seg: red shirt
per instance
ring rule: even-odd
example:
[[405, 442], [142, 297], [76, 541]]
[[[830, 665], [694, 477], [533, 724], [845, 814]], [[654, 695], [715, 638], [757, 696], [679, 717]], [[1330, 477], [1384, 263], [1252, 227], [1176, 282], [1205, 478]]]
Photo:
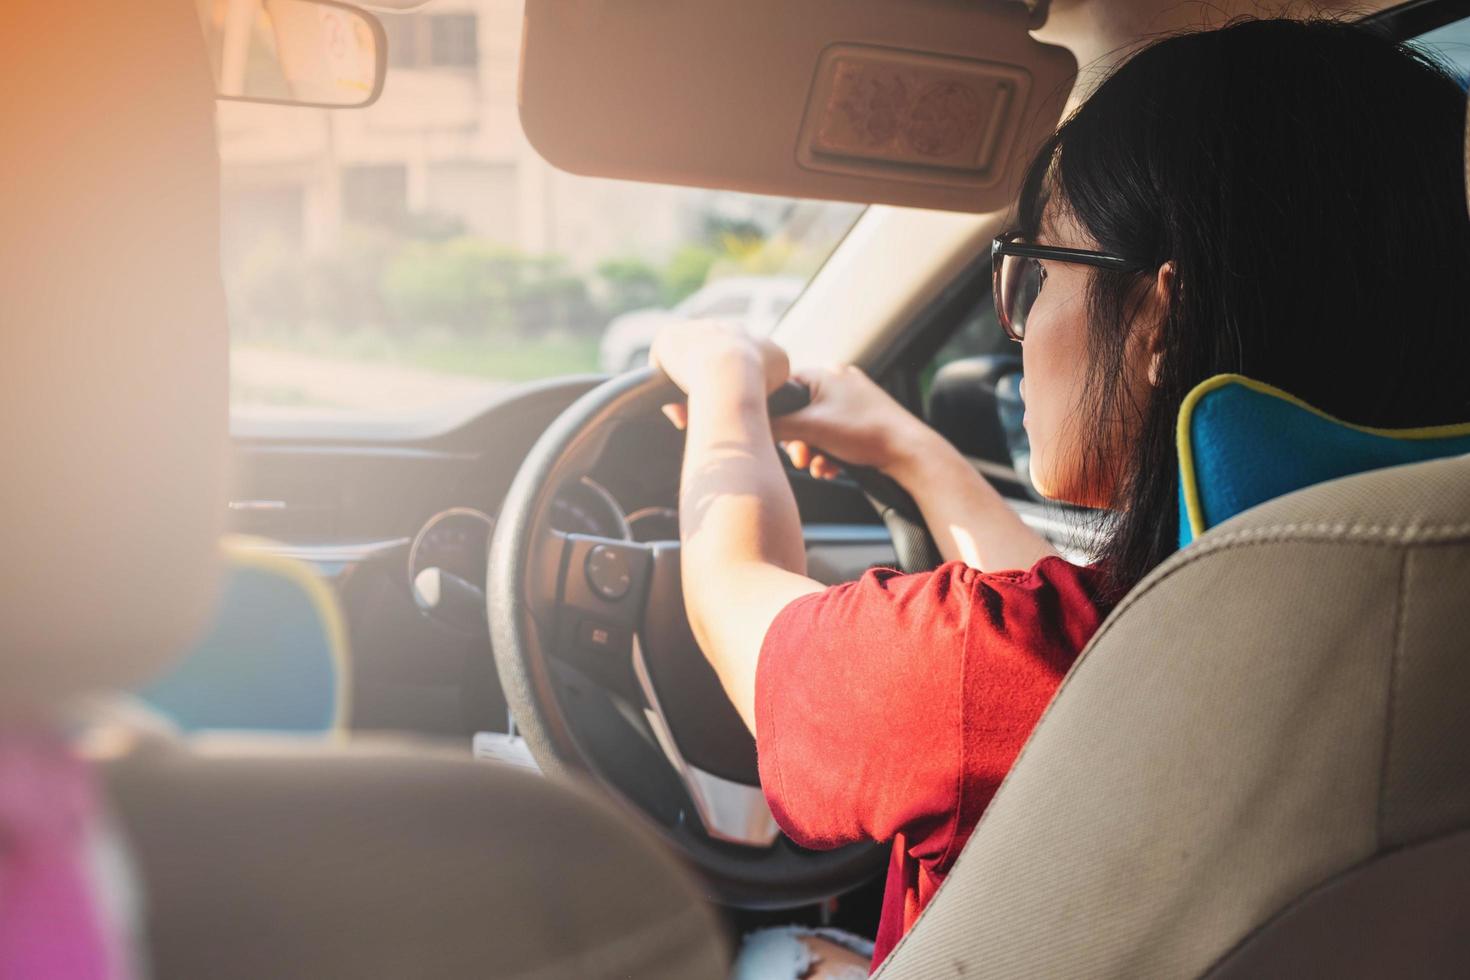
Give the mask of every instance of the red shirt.
[[800, 845], [823, 850], [863, 840], [894, 841], [873, 965], [880, 963], [931, 900], [1071, 665], [1109, 611], [1097, 597], [1101, 578], [1096, 570], [1048, 557], [1026, 572], [984, 573], [955, 561], [923, 575], [871, 570], [861, 580], [797, 599], [777, 616], [765, 638], [757, 668], [756, 723], [761, 783], [774, 815], [783, 830]]

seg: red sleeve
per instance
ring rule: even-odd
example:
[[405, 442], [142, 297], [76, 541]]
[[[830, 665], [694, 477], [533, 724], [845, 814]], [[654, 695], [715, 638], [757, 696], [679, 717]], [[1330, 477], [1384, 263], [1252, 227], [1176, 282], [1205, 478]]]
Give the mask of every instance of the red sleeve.
[[1018, 754], [1070, 665], [1100, 623], [1104, 613], [1095, 598], [1094, 570], [1049, 557], [1027, 572], [984, 574], [957, 561], [920, 575], [872, 570], [860, 580], [797, 599], [779, 614], [766, 635], [757, 669], [756, 723], [761, 783], [779, 825], [805, 847], [829, 848], [865, 839], [885, 841], [902, 832], [914, 858], [942, 864], [956, 853]]

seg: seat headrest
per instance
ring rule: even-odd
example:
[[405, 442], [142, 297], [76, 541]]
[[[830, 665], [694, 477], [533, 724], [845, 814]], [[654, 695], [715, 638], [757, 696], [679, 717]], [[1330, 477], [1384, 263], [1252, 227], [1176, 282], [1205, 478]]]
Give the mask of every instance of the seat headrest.
[[1178, 416], [1177, 443], [1180, 466], [1180, 547], [1184, 547], [1205, 530], [1266, 501], [1327, 480], [1391, 466], [1470, 453], [1470, 423], [1406, 429], [1380, 429], [1354, 425], [1335, 418], [1274, 387], [1239, 375], [1221, 374], [1200, 383], [1185, 399]]
[[217, 543], [222, 524], [228, 411], [227, 330], [219, 264], [219, 198], [213, 84], [193, 0], [98, 4], [76, 0], [0, 4], [0, 314], [6, 346], [0, 365], [1, 551], [6, 565], [0, 588], [0, 717], [79, 692], [129, 685], [157, 668], [197, 630], [215, 597]]

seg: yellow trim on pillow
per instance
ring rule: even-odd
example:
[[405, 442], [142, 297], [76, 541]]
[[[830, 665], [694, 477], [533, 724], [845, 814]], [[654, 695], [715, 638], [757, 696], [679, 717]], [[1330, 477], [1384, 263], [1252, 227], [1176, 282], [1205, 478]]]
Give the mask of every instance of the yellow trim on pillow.
[[1197, 537], [1206, 531], [1194, 468], [1194, 461], [1190, 436], [1190, 421], [1194, 409], [1204, 396], [1229, 384], [1237, 384], [1254, 391], [1279, 399], [1333, 423], [1362, 433], [1398, 439], [1414, 440], [1470, 436], [1470, 423], [1399, 429], [1388, 429], [1363, 426], [1341, 420], [1274, 386], [1236, 374], [1219, 374], [1207, 379], [1192, 389], [1181, 404], [1176, 427], [1176, 444], [1180, 468], [1182, 491], [1193, 537]]
[[351, 716], [351, 660], [346, 625], [339, 601], [333, 590], [304, 562], [278, 554], [272, 550], [277, 544], [267, 539], [242, 535], [225, 535], [221, 540], [221, 549], [228, 563], [236, 567], [257, 569], [287, 579], [300, 588], [318, 612], [326, 634], [329, 652], [337, 671], [333, 724], [330, 734], [334, 737], [346, 736]]

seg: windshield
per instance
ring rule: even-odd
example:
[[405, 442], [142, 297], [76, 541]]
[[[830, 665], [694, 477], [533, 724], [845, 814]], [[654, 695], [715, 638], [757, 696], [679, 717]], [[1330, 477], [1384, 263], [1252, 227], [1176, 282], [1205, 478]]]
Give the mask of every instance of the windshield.
[[770, 330], [860, 216], [863, 207], [577, 177], [555, 170], [539, 158], [521, 134], [515, 103], [522, 6], [513, 0], [438, 0], [419, 14], [382, 14], [389, 40], [389, 73], [381, 102], [367, 110], [338, 112], [235, 103], [219, 104], [223, 165], [224, 269], [232, 321], [232, 407], [236, 418], [356, 418], [467, 414], [515, 382], [592, 371], [619, 371], [643, 362], [654, 332], [681, 315], [726, 317], [760, 333]]

